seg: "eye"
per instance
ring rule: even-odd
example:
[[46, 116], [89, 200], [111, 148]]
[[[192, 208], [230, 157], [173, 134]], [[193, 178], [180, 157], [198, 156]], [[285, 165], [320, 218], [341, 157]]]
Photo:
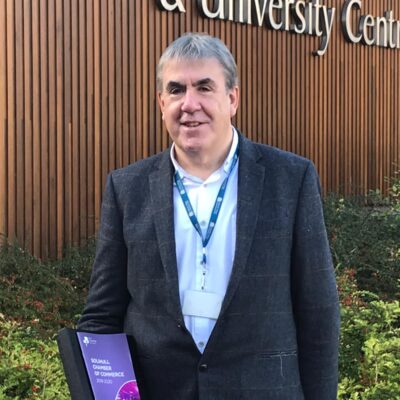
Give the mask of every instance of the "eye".
[[184, 85], [180, 84], [177, 82], [169, 82], [166, 89], [167, 93], [171, 95], [179, 95], [183, 93], [186, 89], [186, 87]]
[[203, 85], [199, 86], [199, 91], [204, 92], [209, 92], [211, 91], [211, 87], [207, 85]]
[[177, 95], [183, 93], [183, 88], [179, 87], [172, 87], [174, 88], [170, 88], [169, 93], [169, 94], [173, 95]]

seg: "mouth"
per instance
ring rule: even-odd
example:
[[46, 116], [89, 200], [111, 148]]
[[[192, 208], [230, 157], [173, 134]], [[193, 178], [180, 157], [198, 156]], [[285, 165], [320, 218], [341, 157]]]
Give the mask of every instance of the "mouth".
[[185, 122], [181, 122], [181, 126], [182, 125], [189, 128], [195, 128], [203, 124], [202, 122], [194, 121], [183, 121]]

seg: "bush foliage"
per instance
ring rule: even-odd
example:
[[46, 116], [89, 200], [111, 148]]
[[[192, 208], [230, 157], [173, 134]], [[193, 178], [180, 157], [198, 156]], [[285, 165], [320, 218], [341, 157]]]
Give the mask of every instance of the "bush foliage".
[[93, 256], [93, 244], [81, 249], [72, 249], [67, 252], [65, 258], [59, 261], [40, 262], [16, 245], [5, 245], [0, 248], [0, 310], [7, 313], [7, 317], [20, 322], [24, 325], [34, 327], [43, 336], [53, 335], [60, 327], [73, 325], [77, 316], [82, 310], [82, 305], [87, 293], [88, 284]]
[[370, 292], [358, 291], [354, 276], [354, 270], [346, 270], [339, 275], [338, 282], [342, 306], [341, 311], [342, 326], [341, 333], [340, 366], [339, 400], [391, 400], [400, 398], [400, 302], [396, 300], [388, 302], [380, 300], [378, 295]]
[[[400, 271], [400, 180], [395, 178], [387, 196], [383, 198], [380, 193], [374, 192], [362, 202], [329, 195], [325, 200], [325, 216], [337, 273], [341, 304], [342, 324], [341, 335], [339, 400], [386, 400], [400, 399], [400, 295], [399, 291]], [[94, 251], [92, 242], [87, 248], [70, 249], [60, 261], [40, 262], [16, 246], [7, 245], [0, 248], [0, 343], [0, 400], [45, 399], [68, 399], [69, 395], [58, 354], [55, 335], [62, 326], [74, 326], [83, 306], [87, 291]]]
[[53, 340], [43, 340], [35, 330], [29, 327], [25, 327], [19, 323], [3, 316], [5, 315], [0, 315], [0, 357], [3, 361], [0, 365], [0, 400], [17, 399], [21, 399], [66, 400], [70, 398], [58, 353], [56, 342]]
[[352, 198], [347, 199], [332, 195], [327, 197], [325, 201], [325, 217], [330, 240], [333, 259], [339, 274], [349, 268], [355, 271], [358, 284], [360, 289], [374, 292], [378, 294], [384, 299], [399, 299], [400, 263], [400, 180], [395, 180], [392, 185], [388, 196], [383, 199], [379, 192], [373, 192], [366, 199], [366, 206]]
[[4, 245], [0, 250], [0, 361], [0, 400], [40, 399], [47, 400], [62, 399], [70, 399], [54, 335], [64, 326], [74, 326], [86, 298], [89, 278], [93, 256], [93, 246], [91, 242], [87, 247], [79, 249], [71, 249], [67, 251], [64, 258], [59, 261], [40, 262], [16, 245]]

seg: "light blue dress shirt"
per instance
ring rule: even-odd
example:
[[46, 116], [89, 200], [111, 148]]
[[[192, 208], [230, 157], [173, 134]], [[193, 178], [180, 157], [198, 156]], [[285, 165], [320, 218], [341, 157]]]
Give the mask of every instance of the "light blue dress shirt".
[[[226, 291], [232, 270], [236, 241], [237, 190], [238, 184], [238, 162], [230, 176], [222, 205], [214, 231], [207, 246], [207, 264], [204, 291], [224, 296]], [[202, 259], [202, 240], [190, 221], [177, 188], [174, 182], [173, 196], [174, 206], [174, 223], [180, 299], [182, 306], [186, 290], [201, 290], [203, 274]], [[193, 208], [204, 234], [205, 235], [215, 201], [222, 183], [228, 174], [238, 142], [238, 134], [233, 127], [233, 134], [232, 144], [228, 155], [221, 167], [204, 180], [188, 174], [178, 163], [174, 155], [174, 144], [171, 149], [171, 159], [175, 169], [179, 172]], [[184, 315], [185, 325], [190, 332], [200, 352], [203, 352], [216, 322], [216, 319]]]

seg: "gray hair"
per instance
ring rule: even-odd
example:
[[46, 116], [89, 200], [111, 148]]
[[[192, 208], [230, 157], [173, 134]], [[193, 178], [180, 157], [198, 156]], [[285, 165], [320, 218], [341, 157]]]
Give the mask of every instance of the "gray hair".
[[220, 63], [223, 68], [225, 79], [226, 90], [230, 90], [238, 84], [237, 68], [236, 63], [231, 53], [224, 43], [219, 39], [203, 33], [186, 33], [175, 40], [167, 47], [161, 56], [157, 68], [157, 90], [162, 91], [163, 70], [166, 63], [172, 59], [179, 60], [197, 60], [214, 58]]

